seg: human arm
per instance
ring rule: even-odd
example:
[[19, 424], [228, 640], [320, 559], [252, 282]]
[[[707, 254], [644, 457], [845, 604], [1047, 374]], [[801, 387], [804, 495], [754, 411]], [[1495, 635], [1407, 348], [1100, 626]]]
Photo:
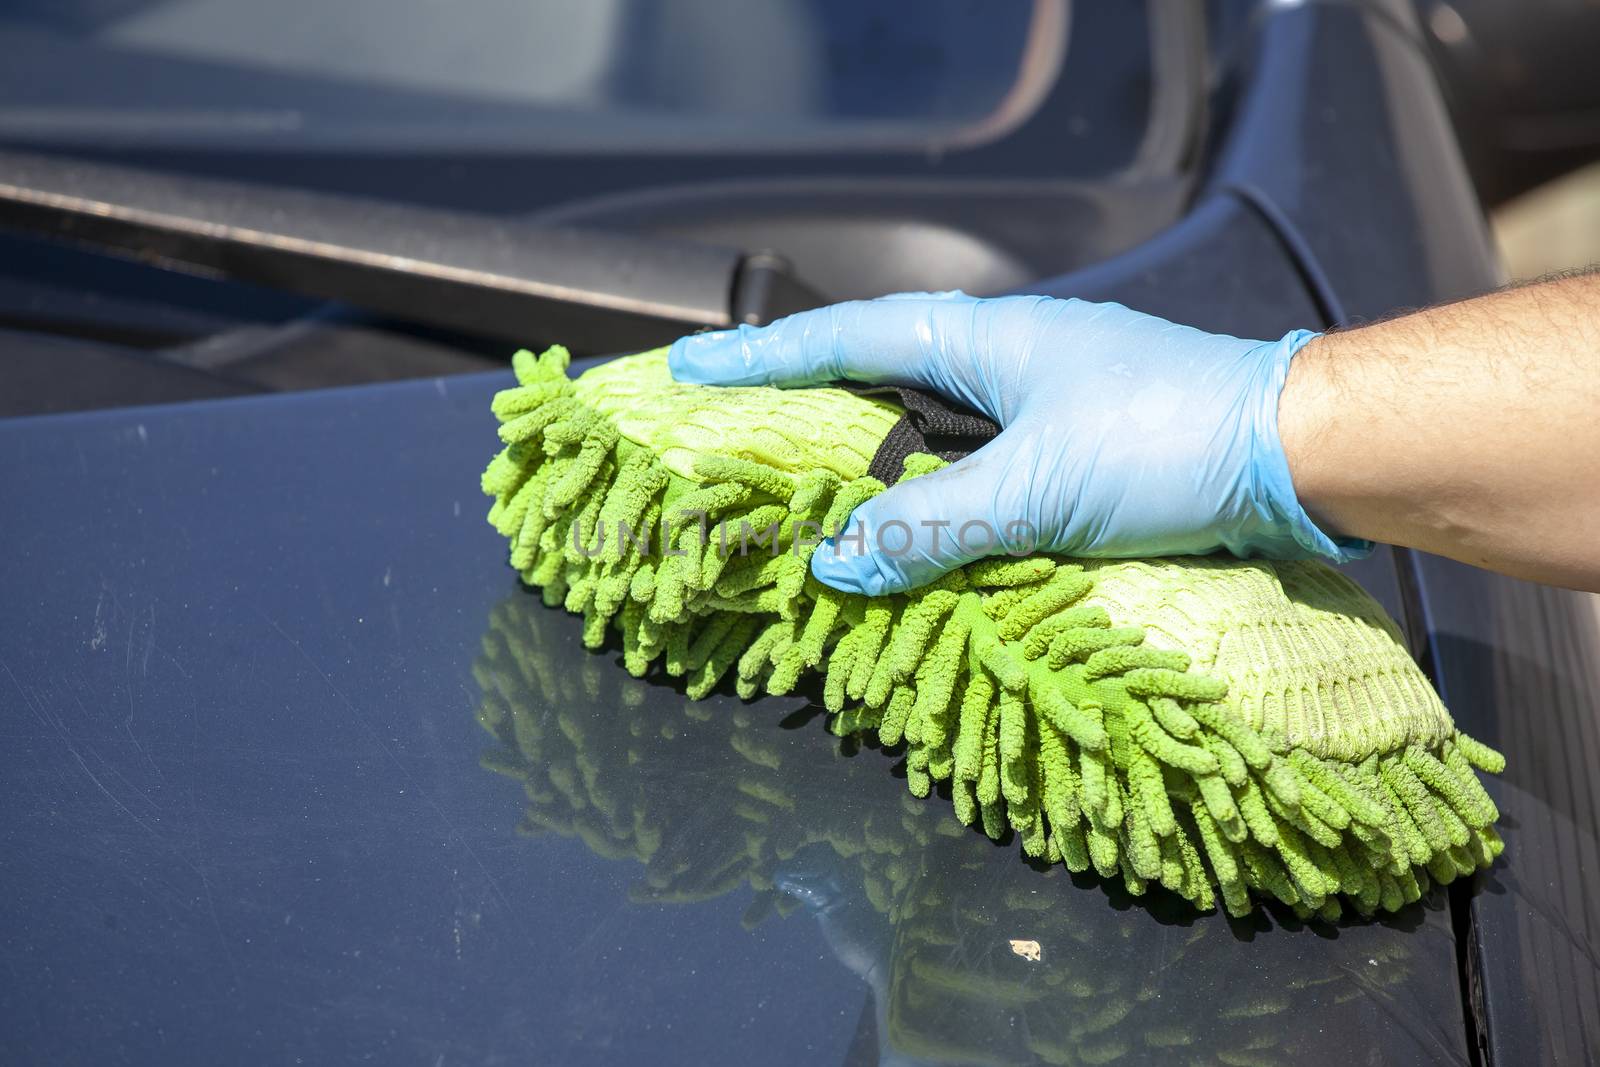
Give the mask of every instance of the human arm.
[[1522, 286], [1313, 339], [1293, 359], [1279, 405], [1279, 432], [1298, 498], [1319, 526], [1352, 536], [1417, 548], [1514, 576], [1600, 591], [1600, 275], [1588, 274]]
[[[960, 294], [913, 294], [817, 309], [773, 324], [684, 338], [668, 359], [680, 379], [710, 383], [804, 385], [845, 378], [930, 388], [985, 413], [1005, 428], [1000, 437], [943, 471], [896, 485], [857, 510], [865, 551], [827, 544], [813, 556], [813, 572], [831, 586], [872, 594], [914, 587], [982, 554], [1028, 547], [1082, 556], [1168, 555], [1227, 550], [1243, 556], [1352, 558], [1376, 538], [1419, 547], [1520, 574], [1589, 587], [1600, 585], [1600, 536], [1595, 536], [1595, 384], [1586, 378], [1600, 351], [1593, 324], [1581, 323], [1595, 281], [1574, 278], [1573, 291], [1517, 290], [1342, 334], [1291, 333], [1272, 342], [1203, 333], [1114, 305], [1036, 297], [979, 300]], [[898, 521], [919, 534], [904, 552], [885, 552], [872, 534]], [[944, 535], [976, 522], [1001, 536], [983, 551]], [[1032, 531], [1032, 544], [1019, 545], [1004, 532], [1019, 519]], [[1518, 463], [1538, 463], [1535, 475], [1518, 474]], [[1495, 443], [1473, 442], [1479, 425]]]

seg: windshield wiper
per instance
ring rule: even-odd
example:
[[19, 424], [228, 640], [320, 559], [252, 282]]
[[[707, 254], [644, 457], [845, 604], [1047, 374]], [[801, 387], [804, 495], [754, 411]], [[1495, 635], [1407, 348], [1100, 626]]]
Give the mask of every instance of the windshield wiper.
[[611, 231], [541, 226], [517, 221], [315, 192], [218, 181], [56, 157], [0, 152], [0, 225], [126, 254], [167, 268], [212, 273], [366, 308], [427, 325], [527, 341], [558, 340], [587, 351], [618, 351], [658, 345], [697, 328], [764, 322], [826, 301], [795, 278], [782, 256]]

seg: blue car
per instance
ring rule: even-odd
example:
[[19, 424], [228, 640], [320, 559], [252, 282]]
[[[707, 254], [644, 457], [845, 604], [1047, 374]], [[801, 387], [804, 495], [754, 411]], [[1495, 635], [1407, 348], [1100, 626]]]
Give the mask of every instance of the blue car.
[[1380, 920], [1303, 921], [1273, 908], [1240, 920], [1033, 861], [954, 822], [947, 803], [910, 797], [893, 755], [826, 732], [818, 694], [698, 701], [581, 646], [578, 622], [520, 587], [477, 485], [497, 442], [489, 404], [515, 347], [567, 343], [585, 365], [694, 331], [897, 290], [1025, 291], [1111, 300], [1213, 331], [1256, 337], [1337, 326], [1488, 290], [1503, 282], [1480, 204], [1575, 158], [1581, 137], [1519, 155], [1493, 143], [1513, 120], [1484, 101], [1500, 55], [1558, 6], [1371, 2], [828, 0], [480, 4], [23, 0], [0, 16], [0, 440], [0, 1059], [7, 1063], [1526, 1064], [1600, 1060], [1600, 613], [1595, 600], [1397, 547], [1346, 568], [1394, 615], [1461, 728], [1506, 754], [1493, 794], [1508, 847], [1493, 867]]

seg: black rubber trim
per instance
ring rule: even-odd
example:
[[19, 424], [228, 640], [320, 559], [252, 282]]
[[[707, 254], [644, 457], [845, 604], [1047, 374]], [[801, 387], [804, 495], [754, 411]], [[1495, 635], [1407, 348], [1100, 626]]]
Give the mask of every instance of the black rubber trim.
[[[1461, 998], [1469, 1061], [1472, 1067], [1493, 1067], [1494, 1059], [1488, 1033], [1488, 1020], [1483, 1001], [1480, 946], [1472, 917], [1472, 899], [1481, 875], [1475, 872], [1471, 877], [1455, 880], [1445, 889], [1455, 947], [1458, 988]], [[1392, 552], [1403, 613], [1402, 626], [1418, 665], [1433, 686], [1438, 690], [1438, 663], [1435, 645], [1430, 635], [1414, 550], [1394, 545]]]

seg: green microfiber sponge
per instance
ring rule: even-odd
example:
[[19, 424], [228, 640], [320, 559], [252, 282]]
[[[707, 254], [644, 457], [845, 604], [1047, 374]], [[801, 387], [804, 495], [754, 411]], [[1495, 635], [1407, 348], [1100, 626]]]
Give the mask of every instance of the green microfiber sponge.
[[[1338, 915], [1341, 896], [1363, 914], [1397, 909], [1427, 888], [1489, 864], [1503, 847], [1492, 826], [1498, 813], [1472, 770], [1500, 771], [1502, 757], [1457, 730], [1379, 606], [1351, 582], [1319, 562], [1250, 563], [1228, 560], [1073, 561], [1045, 555], [979, 561], [913, 593], [873, 599], [837, 593], [809, 577], [809, 552], [884, 484], [865, 474], [876, 450], [901, 416], [894, 404], [833, 389], [710, 388], [673, 382], [661, 351], [613, 361], [570, 380], [565, 349], [514, 357], [519, 384], [494, 398], [505, 447], [482, 477], [493, 525], [511, 540], [511, 564], [553, 604], [584, 615], [584, 643], [597, 648], [617, 629], [627, 670], [641, 676], [658, 662], [699, 698], [730, 673], [741, 696], [789, 693], [816, 671], [837, 734], [875, 733], [884, 746], [905, 745], [907, 782], [918, 797], [947, 780], [958, 819], [998, 838], [1014, 830], [1027, 854], [1121, 878], [1135, 894], [1156, 881], [1201, 907], [1248, 913], [1252, 891], [1279, 899], [1304, 914]], [[919, 454], [906, 460], [906, 478], [936, 470], [942, 460]]]

